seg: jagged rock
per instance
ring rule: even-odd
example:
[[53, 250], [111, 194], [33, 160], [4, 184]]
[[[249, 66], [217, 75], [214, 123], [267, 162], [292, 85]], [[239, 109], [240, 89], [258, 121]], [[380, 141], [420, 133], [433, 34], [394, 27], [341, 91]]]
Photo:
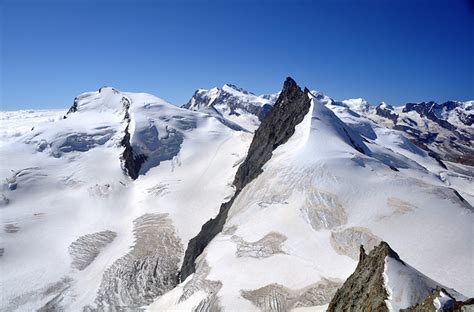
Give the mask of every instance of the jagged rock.
[[393, 107], [385, 103], [380, 103], [376, 108], [376, 114], [382, 117], [392, 120], [394, 124], [396, 124], [398, 120], [399, 115], [393, 112]]
[[448, 121], [438, 117], [441, 113], [441, 111], [445, 110], [450, 111], [459, 106], [459, 103], [450, 101], [440, 104], [430, 101], [431, 102], [411, 103], [407, 103], [401, 112], [407, 113], [405, 112], [415, 111], [422, 117], [426, 116], [429, 119], [439, 124], [440, 126], [449, 130], [455, 130], [455, 126], [448, 122]]
[[288, 77], [285, 82], [282, 91], [269, 116], [261, 123], [260, 127], [256, 130], [246, 158], [238, 170], [233, 183], [237, 190], [242, 190], [244, 186], [257, 177], [262, 171], [262, 166], [271, 158], [273, 150], [287, 141], [293, 135], [296, 125], [300, 123], [308, 112], [311, 104], [307, 89], [303, 92], [293, 79]]
[[474, 311], [474, 298], [469, 299], [465, 301], [458, 301], [449, 294], [445, 289], [438, 287], [421, 302], [414, 306], [406, 309], [401, 309], [400, 312], [419, 312], [448, 311], [453, 312], [470, 311]]
[[361, 244], [359, 262], [355, 271], [337, 291], [330, 303], [327, 311], [412, 311], [462, 311], [453, 309], [455, 303], [460, 307], [472, 304], [474, 300], [465, 300], [464, 296], [452, 289], [447, 288], [427, 277], [401, 260], [396, 252], [392, 250], [388, 244], [383, 241], [367, 255], [363, 246]]
[[398, 255], [392, 250], [386, 242], [382, 242], [367, 255], [361, 244], [359, 263], [355, 271], [338, 290], [328, 306], [328, 312], [345, 311], [385, 311], [389, 311], [385, 301], [389, 295], [385, 288], [383, 275], [385, 267], [385, 257], [390, 256], [400, 260]]
[[308, 112], [311, 104], [307, 89], [303, 92], [293, 79], [288, 77], [284, 83], [282, 91], [268, 117], [264, 119], [259, 128], [256, 130], [246, 158], [237, 171], [233, 184], [236, 189], [233, 197], [227, 202], [221, 205], [218, 215], [204, 224], [198, 234], [190, 240], [188, 244], [180, 273], [180, 280], [182, 281], [195, 271], [195, 260], [202, 252], [208, 244], [216, 235], [222, 231], [227, 217], [228, 212], [234, 201], [242, 189], [262, 172], [262, 167], [271, 157], [273, 152], [279, 145], [283, 144], [291, 137], [295, 130], [296, 125], [300, 123]]
[[197, 90], [187, 104], [183, 105], [183, 108], [194, 110], [214, 109], [220, 115], [238, 115], [247, 113], [257, 116], [260, 121], [264, 120], [272, 109], [272, 105], [276, 99], [275, 95], [269, 95], [257, 96], [250, 92], [231, 84], [226, 84], [221, 88], [214, 88], [210, 90], [201, 89]]

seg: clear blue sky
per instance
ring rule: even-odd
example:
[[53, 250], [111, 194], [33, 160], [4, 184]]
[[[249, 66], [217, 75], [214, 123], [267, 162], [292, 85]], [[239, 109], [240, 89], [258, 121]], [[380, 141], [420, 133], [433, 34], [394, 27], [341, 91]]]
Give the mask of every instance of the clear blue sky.
[[474, 98], [474, 3], [468, 0], [424, 1], [411, 0], [401, 1], [376, 0], [367, 1], [269, 1], [248, 0], [234, 1], [118, 1], [104, 0], [50, 1], [0, 0], [1, 40], [1, 110], [32, 108], [65, 108], [71, 105], [76, 95], [107, 85], [126, 91], [142, 91], [152, 93], [176, 104], [184, 104], [197, 88], [209, 88], [227, 83], [232, 83], [256, 93], [278, 92], [286, 76], [292, 76], [298, 83], [324, 92], [335, 99], [363, 97], [375, 104], [383, 100], [395, 105], [411, 101], [456, 99], [465, 100]]

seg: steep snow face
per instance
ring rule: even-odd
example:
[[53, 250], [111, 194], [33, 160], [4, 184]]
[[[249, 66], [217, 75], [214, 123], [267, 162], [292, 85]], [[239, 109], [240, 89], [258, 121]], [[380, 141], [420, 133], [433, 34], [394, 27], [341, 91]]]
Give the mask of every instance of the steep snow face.
[[[447, 287], [429, 278], [412, 267], [388, 255], [385, 260], [385, 266], [384, 277], [385, 287], [389, 296], [386, 303], [390, 311], [399, 311], [419, 304], [432, 294], [438, 289], [441, 289], [440, 298], [437, 297], [438, 309], [447, 306], [449, 302], [454, 300], [461, 301], [468, 299], [454, 290]], [[432, 305], [435, 306], [435, 301]]]
[[[1, 210], [0, 257], [0, 291], [2, 295], [2, 310], [35, 310], [43, 307], [47, 310], [81, 310], [86, 306], [105, 309], [109, 307], [134, 309], [146, 305], [175, 286], [177, 273], [187, 241], [199, 232], [201, 225], [216, 214], [221, 203], [235, 192], [231, 186], [239, 160], [244, 159], [252, 134], [237, 130], [226, 120], [204, 113], [179, 108], [149, 94], [121, 92], [111, 88], [103, 88], [99, 91], [79, 95], [67, 116], [36, 125], [33, 130], [14, 139], [3, 141], [0, 147]], [[132, 180], [122, 168], [125, 148], [122, 143], [128, 130], [133, 155], [147, 155], [136, 180]], [[22, 127], [22, 119], [18, 118], [18, 127]]]
[[[471, 229], [473, 220], [472, 207], [466, 205], [434, 174], [419, 164], [416, 160], [399, 154], [377, 142], [378, 134], [369, 120], [364, 120], [376, 137], [370, 141], [339, 118], [327, 107], [329, 99], [320, 95], [310, 96], [312, 102], [310, 110], [288, 141], [274, 150], [272, 157], [263, 167], [263, 172], [243, 189], [232, 204], [223, 231], [214, 238], [197, 261], [196, 273], [183, 282], [184, 289], [193, 289], [190, 295], [183, 295], [173, 303], [167, 302], [169, 309], [188, 300], [200, 300], [198, 306], [217, 307], [232, 310], [233, 306], [248, 311], [271, 309], [272, 303], [288, 309], [323, 305], [329, 303], [336, 290], [355, 268], [358, 250], [361, 243], [369, 250], [383, 239], [391, 243], [405, 259], [430, 276], [467, 294], [472, 294], [469, 276], [474, 273], [471, 265], [472, 243]], [[408, 143], [401, 140], [399, 150], [405, 149]], [[160, 299], [155, 304], [163, 309], [165, 302]], [[407, 151], [407, 155], [415, 154], [419, 150]], [[351, 114], [355, 121], [362, 116]], [[456, 231], [446, 230], [456, 226]]]
[[260, 121], [264, 119], [271, 109], [277, 98], [279, 93], [275, 94], [257, 96], [250, 92], [246, 91], [231, 84], [225, 84], [223, 87], [210, 89], [211, 90], [201, 89], [197, 90], [188, 103], [183, 107], [196, 111], [214, 112], [234, 122], [251, 131], [255, 130], [258, 126]]

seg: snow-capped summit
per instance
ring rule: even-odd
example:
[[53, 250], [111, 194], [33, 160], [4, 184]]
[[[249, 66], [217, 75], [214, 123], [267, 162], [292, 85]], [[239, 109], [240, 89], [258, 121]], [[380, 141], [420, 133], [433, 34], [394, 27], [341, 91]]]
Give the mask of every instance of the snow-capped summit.
[[278, 95], [266, 95], [258, 96], [250, 92], [231, 84], [226, 84], [220, 88], [213, 88], [209, 90], [201, 89], [197, 90], [187, 104], [182, 107], [196, 111], [214, 112], [240, 125], [249, 130], [255, 130], [259, 124], [268, 114]]
[[353, 99], [347, 99], [340, 102], [341, 103], [349, 108], [354, 111], [358, 113], [363, 112], [361, 113], [366, 113], [370, 111], [371, 107], [370, 105], [365, 99], [361, 98], [355, 98]]

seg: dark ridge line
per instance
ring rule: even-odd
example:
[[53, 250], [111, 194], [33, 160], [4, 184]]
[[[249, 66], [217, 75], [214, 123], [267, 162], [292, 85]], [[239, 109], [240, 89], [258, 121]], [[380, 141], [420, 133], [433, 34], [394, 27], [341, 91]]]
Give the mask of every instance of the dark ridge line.
[[294, 134], [296, 125], [302, 121], [305, 115], [309, 112], [311, 100], [308, 94], [309, 90], [305, 88], [304, 93], [292, 78], [288, 77], [284, 82], [283, 89], [273, 108], [256, 131], [245, 160], [239, 167], [235, 176], [233, 184], [236, 190], [233, 196], [229, 201], [222, 204], [216, 217], [209, 220], [203, 225], [200, 232], [193, 238], [189, 242], [185, 254], [180, 272], [178, 274], [178, 279], [181, 283], [190, 275], [195, 272], [195, 261], [201, 254], [214, 237], [221, 232], [225, 224], [228, 213], [233, 203], [244, 187], [258, 176], [263, 171], [262, 167], [272, 156], [272, 152], [279, 146], [287, 142], [290, 137]]
[[121, 141], [121, 146], [125, 148], [120, 158], [121, 159], [122, 167], [123, 171], [134, 180], [138, 178], [141, 166], [147, 159], [146, 155], [138, 154], [140, 155], [135, 155], [133, 148], [131, 145], [130, 140], [129, 126], [131, 121], [130, 114], [129, 116], [130, 100], [124, 96], [122, 99], [122, 104], [125, 110], [124, 119], [127, 123], [127, 125], [124, 131], [124, 136]]

